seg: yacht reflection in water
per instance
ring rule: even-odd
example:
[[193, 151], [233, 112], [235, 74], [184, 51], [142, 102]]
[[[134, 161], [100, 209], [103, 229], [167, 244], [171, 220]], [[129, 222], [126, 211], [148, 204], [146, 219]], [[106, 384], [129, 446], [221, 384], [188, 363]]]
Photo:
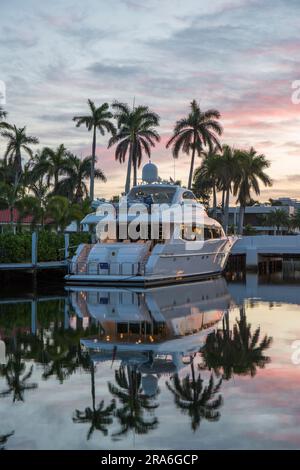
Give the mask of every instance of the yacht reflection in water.
[[[202, 419], [217, 421], [220, 416], [219, 409], [222, 404], [222, 398], [220, 393], [221, 380], [215, 378], [210, 373], [206, 386], [201, 378], [199, 364], [195, 366], [195, 359], [204, 346], [208, 335], [215, 331], [231, 303], [224, 278], [220, 278], [187, 285], [172, 286], [145, 290], [131, 290], [107, 288], [103, 289], [95, 288], [72, 288], [70, 295], [71, 304], [81, 322], [83, 328], [94, 330], [91, 326], [98, 325], [98, 334], [82, 338], [80, 346], [89, 353], [92, 374], [97, 364], [109, 361], [116, 364], [115, 382], [108, 381], [108, 389], [113, 398], [107, 409], [107, 423], [111, 419], [109, 411], [115, 409], [114, 413], [118, 420], [120, 426], [118, 431], [112, 434], [112, 439], [117, 439], [131, 431], [141, 435], [157, 428], [159, 423], [154, 413], [159, 404], [156, 400], [159, 393], [158, 382], [162, 376], [167, 377], [166, 385], [173, 396], [176, 407], [191, 417], [191, 426], [194, 431], [198, 428]], [[94, 399], [92, 409], [82, 411], [76, 410], [73, 419], [75, 423], [97, 421]], [[180, 379], [179, 372], [184, 367], [190, 368], [190, 373]], [[95, 397], [94, 380], [92, 375], [92, 396]], [[102, 403], [102, 415], [104, 412], [104, 404]], [[88, 440], [92, 431], [88, 432]]]
[[126, 363], [138, 364], [140, 370], [144, 373], [174, 373], [183, 367], [192, 354], [198, 351], [204, 346], [207, 336], [215, 330], [231, 302], [224, 279], [220, 278], [192, 284], [157, 288], [148, 290], [122, 290], [111, 288], [100, 289], [96, 288], [72, 288], [70, 295], [72, 305], [78, 317], [82, 317], [82, 325], [84, 329], [95, 323], [99, 323], [99, 333], [89, 338], [81, 339], [81, 345], [89, 351], [90, 355], [95, 363], [110, 360], [120, 360]]

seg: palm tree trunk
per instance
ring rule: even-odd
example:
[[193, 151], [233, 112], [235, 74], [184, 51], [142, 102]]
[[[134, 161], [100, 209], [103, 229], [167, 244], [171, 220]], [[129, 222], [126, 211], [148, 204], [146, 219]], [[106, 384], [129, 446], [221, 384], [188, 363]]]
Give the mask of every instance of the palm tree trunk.
[[137, 164], [136, 159], [133, 163], [133, 186], [136, 186], [137, 184]]
[[90, 200], [93, 201], [94, 199], [94, 178], [95, 170], [96, 150], [96, 127], [94, 126], [93, 130], [93, 134], [92, 153], [91, 169], [90, 180]]
[[222, 212], [224, 215], [225, 200], [225, 191], [223, 188], [222, 193]]
[[14, 165], [15, 167], [15, 186], [17, 186], [19, 182], [20, 177], [22, 173], [22, 167], [21, 152], [19, 148], [16, 149]]
[[229, 202], [230, 192], [230, 188], [227, 188], [226, 193], [225, 205], [224, 210], [224, 228], [226, 235], [228, 231], [228, 227], [229, 211]]
[[216, 218], [217, 212], [217, 201], [216, 186], [217, 185], [213, 184], [213, 218]]
[[130, 189], [131, 173], [132, 162], [133, 158], [133, 147], [134, 149], [133, 143], [131, 143], [130, 148], [129, 156], [128, 160], [127, 171], [126, 181], [125, 188], [125, 192], [127, 195]]
[[194, 134], [194, 139], [193, 146], [191, 162], [190, 169], [188, 184], [188, 189], [191, 189], [192, 185], [193, 176], [194, 170], [194, 164], [196, 148], [195, 147], [195, 136]]
[[241, 204], [240, 206], [239, 215], [238, 234], [242, 235], [243, 232], [244, 218], [245, 207]]

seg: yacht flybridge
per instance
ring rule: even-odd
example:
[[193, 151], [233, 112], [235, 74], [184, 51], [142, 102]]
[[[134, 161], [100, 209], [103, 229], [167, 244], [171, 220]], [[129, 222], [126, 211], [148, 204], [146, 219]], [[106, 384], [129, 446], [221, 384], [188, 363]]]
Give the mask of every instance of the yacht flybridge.
[[155, 164], [149, 163], [143, 167], [143, 183], [133, 187], [117, 207], [103, 203], [99, 205], [96, 213], [90, 214], [80, 223], [88, 226], [93, 232], [97, 243], [80, 245], [71, 261], [69, 273], [66, 277], [67, 283], [78, 284], [95, 284], [141, 286], [159, 285], [203, 278], [219, 275], [225, 268], [226, 262], [235, 239], [226, 236], [221, 225], [215, 220], [207, 216], [201, 204], [199, 204], [193, 192], [179, 186], [160, 182]]

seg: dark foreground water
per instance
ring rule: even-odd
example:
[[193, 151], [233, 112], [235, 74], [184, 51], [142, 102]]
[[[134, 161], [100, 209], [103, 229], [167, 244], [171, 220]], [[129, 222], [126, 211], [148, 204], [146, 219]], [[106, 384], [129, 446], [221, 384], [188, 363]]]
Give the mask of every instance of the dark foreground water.
[[129, 290], [105, 289], [78, 290], [39, 298], [20, 294], [18, 299], [6, 298], [3, 292], [0, 301], [0, 440], [0, 448], [13, 449], [223, 449], [300, 448], [300, 284], [283, 282], [275, 279], [271, 282], [258, 282], [257, 277], [249, 275], [246, 280], [226, 283], [223, 278], [182, 286], [176, 286], [137, 292]]

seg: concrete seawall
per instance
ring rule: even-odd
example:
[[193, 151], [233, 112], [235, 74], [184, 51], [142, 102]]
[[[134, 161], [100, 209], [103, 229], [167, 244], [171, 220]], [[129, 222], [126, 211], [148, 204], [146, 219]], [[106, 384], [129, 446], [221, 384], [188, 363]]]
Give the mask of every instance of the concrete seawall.
[[262, 257], [296, 257], [300, 256], [300, 235], [292, 236], [283, 236], [260, 235], [256, 236], [245, 236], [238, 240], [234, 246], [232, 251], [232, 255], [246, 255], [246, 268], [252, 270], [256, 270], [259, 262]]

